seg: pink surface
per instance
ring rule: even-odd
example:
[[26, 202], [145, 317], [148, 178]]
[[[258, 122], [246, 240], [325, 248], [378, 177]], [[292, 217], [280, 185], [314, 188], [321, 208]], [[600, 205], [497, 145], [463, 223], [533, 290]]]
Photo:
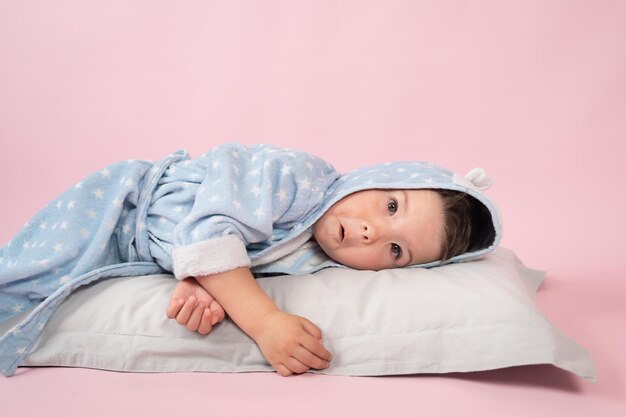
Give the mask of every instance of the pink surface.
[[625, 268], [622, 264], [626, 201], [623, 184], [626, 107], [626, 3], [619, 1], [407, 1], [227, 1], [103, 1], [4, 1], [0, 5], [0, 176], [3, 180], [0, 223], [0, 243], [5, 243], [30, 216], [56, 195], [87, 174], [115, 160], [127, 158], [155, 159], [182, 147], [197, 156], [211, 146], [230, 139], [249, 144], [263, 142], [303, 149], [328, 159], [340, 170], [387, 160], [425, 159], [462, 173], [482, 165], [496, 181], [489, 193], [498, 203], [504, 216], [504, 246], [514, 250], [528, 266], [550, 272], [537, 300], [556, 327], [592, 352], [599, 380], [594, 385], [549, 366], [538, 366], [442, 377], [345, 378], [308, 375], [285, 379], [272, 374], [215, 374], [139, 375], [75, 369], [22, 369], [14, 379], [0, 379], [0, 402], [4, 411], [33, 415], [71, 405], [69, 415], [182, 411], [236, 415], [255, 410], [282, 416], [298, 411], [301, 415], [402, 413], [508, 415], [623, 415], [626, 411], [626, 345]]

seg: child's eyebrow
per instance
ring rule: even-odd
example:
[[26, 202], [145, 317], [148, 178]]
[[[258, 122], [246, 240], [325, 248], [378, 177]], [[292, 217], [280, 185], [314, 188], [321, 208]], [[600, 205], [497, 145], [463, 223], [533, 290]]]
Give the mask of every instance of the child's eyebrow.
[[[408, 194], [407, 196], [406, 190], [402, 190], [404, 209], [405, 213], [408, 212], [408, 207], [409, 209], [408, 202]], [[407, 245], [407, 251], [409, 255], [409, 262], [404, 266], [411, 265], [413, 261], [413, 256], [409, 246]]]

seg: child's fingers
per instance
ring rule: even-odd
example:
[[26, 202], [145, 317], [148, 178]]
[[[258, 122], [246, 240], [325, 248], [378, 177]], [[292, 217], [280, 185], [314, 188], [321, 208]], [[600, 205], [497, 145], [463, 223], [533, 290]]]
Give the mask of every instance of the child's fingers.
[[[301, 343], [302, 347], [314, 355], [322, 360], [329, 362], [332, 360], [332, 356], [330, 352], [325, 348], [321, 340], [318, 340], [313, 337], [309, 335], [304, 335], [306, 336], [302, 338]], [[316, 365], [316, 369], [321, 369], [323, 368], [318, 368]]]
[[322, 340], [322, 334], [320, 329], [311, 322], [305, 318], [299, 317], [304, 329], [311, 337], [303, 339], [303, 346], [312, 353], [320, 358], [330, 362], [332, 360], [332, 356], [330, 352], [324, 348]]
[[309, 370], [311, 368], [302, 363], [297, 359], [293, 357], [288, 357], [283, 363], [291, 372], [299, 374], [303, 373]]
[[166, 309], [166, 313], [167, 317], [171, 319], [175, 318], [178, 313], [183, 305], [184, 305], [184, 300], [182, 299], [172, 299]]
[[292, 353], [292, 356], [304, 365], [310, 368], [319, 369], [326, 369], [329, 365], [329, 361], [321, 358], [304, 347], [300, 346]]
[[303, 317], [300, 317], [300, 320], [303, 326], [304, 330], [312, 336], [317, 340], [321, 340], [322, 338], [322, 334], [320, 329], [315, 325], [307, 319]]
[[198, 330], [202, 316], [206, 306], [203, 302], [199, 302], [191, 314], [188, 321], [186, 326], [188, 330], [193, 331]]
[[197, 331], [201, 334], [207, 334], [211, 332], [212, 328], [212, 321], [213, 319], [212, 312], [209, 308], [205, 308], [203, 312], [202, 313], [202, 317], [199, 325]]
[[186, 324], [195, 306], [196, 299], [195, 296], [190, 296], [185, 303], [176, 316], [176, 321], [180, 324]]
[[291, 370], [284, 365], [283, 364], [279, 364], [275, 366], [275, 368], [278, 374], [284, 377], [292, 375], [293, 373]]
[[211, 314], [211, 324], [214, 325], [217, 323], [222, 321], [225, 317], [225, 311], [217, 301], [213, 300], [214, 301], [210, 304]]

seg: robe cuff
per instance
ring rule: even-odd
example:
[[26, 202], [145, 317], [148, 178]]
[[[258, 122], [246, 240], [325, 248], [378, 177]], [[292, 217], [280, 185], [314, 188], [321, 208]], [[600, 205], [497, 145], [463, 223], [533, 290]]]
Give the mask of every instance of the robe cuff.
[[179, 280], [189, 277], [203, 276], [215, 274], [235, 269], [241, 267], [250, 267], [250, 261], [243, 241], [238, 237], [234, 235], [227, 235], [218, 238], [200, 242], [177, 248], [172, 251], [173, 271], [175, 277]]

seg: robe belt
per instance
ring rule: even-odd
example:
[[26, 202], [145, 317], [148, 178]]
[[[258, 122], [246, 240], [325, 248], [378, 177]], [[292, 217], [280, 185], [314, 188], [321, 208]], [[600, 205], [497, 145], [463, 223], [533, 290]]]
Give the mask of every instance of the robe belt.
[[129, 249], [129, 259], [145, 262], [156, 262], [150, 253], [149, 246], [149, 233], [147, 227], [147, 213], [152, 201], [153, 193], [160, 179], [171, 164], [189, 158], [188, 153], [183, 150], [179, 150], [157, 161], [144, 177], [139, 193], [136, 214], [136, 221], [135, 238]]

